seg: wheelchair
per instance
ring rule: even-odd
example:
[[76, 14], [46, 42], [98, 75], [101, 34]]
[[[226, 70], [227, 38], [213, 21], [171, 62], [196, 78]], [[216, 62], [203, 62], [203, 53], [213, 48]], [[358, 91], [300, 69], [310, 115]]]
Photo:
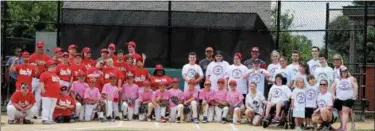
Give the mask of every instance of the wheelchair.
[[[280, 114], [281, 118], [279, 122], [272, 122], [272, 118], [274, 118], [276, 114], [276, 106], [272, 107], [270, 111], [269, 117], [263, 119], [262, 124], [263, 128], [267, 128], [269, 125], [274, 124], [278, 124], [279, 127], [284, 127], [284, 129], [294, 129], [295, 126], [294, 121], [292, 114], [293, 112], [291, 108], [289, 108], [290, 103], [290, 99], [285, 107], [285, 104], [281, 109], [281, 110]], [[266, 106], [264, 106], [264, 110], [266, 110]], [[264, 115], [265, 117], [265, 114]]]

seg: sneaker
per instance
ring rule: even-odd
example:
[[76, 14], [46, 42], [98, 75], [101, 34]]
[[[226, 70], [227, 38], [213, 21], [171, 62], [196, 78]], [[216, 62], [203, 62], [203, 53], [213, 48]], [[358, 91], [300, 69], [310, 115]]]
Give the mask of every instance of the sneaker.
[[329, 130], [331, 126], [322, 126], [324, 127], [320, 130], [323, 131], [329, 131]]
[[181, 121], [180, 122], [180, 117], [177, 117], [176, 119], [176, 123], [180, 123]]
[[52, 122], [50, 121], [43, 120], [42, 123], [45, 124], [52, 124]]
[[193, 118], [194, 123], [196, 124], [200, 123], [199, 122], [198, 118]]
[[99, 118], [100, 123], [101, 122], [105, 122], [104, 118]]
[[208, 123], [208, 121], [207, 117], [204, 117], [203, 119], [203, 123]]
[[221, 122], [222, 124], [226, 124], [227, 123], [227, 119], [226, 118], [222, 118]]
[[33, 119], [38, 119], [38, 117], [37, 116], [33, 116]]
[[108, 120], [108, 121], [112, 119], [109, 115], [107, 118], [106, 116], [106, 120]]
[[301, 126], [296, 126], [295, 129], [297, 131], [302, 131], [303, 129], [302, 130]]
[[8, 124], [15, 124], [15, 121], [13, 120], [8, 120]]
[[304, 128], [304, 130], [310, 130], [312, 128], [308, 125], [307, 124]]
[[23, 120], [23, 124], [34, 124], [32, 121], [25, 119]]
[[117, 117], [116, 115], [115, 120], [121, 120], [121, 119], [118, 115]]
[[140, 119], [139, 118], [139, 116], [137, 115], [133, 115], [133, 119], [136, 120]]

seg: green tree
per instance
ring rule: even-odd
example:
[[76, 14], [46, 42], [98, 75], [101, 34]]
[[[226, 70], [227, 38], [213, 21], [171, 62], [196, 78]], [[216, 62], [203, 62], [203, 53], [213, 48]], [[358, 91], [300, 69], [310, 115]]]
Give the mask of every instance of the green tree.
[[[282, 55], [287, 57], [291, 57], [292, 51], [296, 50], [300, 51], [301, 55], [301, 59], [305, 62], [307, 62], [310, 58], [311, 60], [311, 53], [312, 41], [305, 36], [303, 35], [294, 35], [290, 32], [280, 32], [279, 36], [280, 38], [279, 48], [278, 50]], [[286, 10], [281, 13], [280, 18], [280, 30], [288, 30], [296, 27], [297, 26], [293, 23], [294, 17], [294, 12], [289, 11], [291, 10]], [[271, 29], [272, 31], [276, 31], [277, 27], [276, 21], [277, 17], [277, 11], [275, 7], [272, 12], [272, 19]], [[272, 34], [275, 40], [276, 36], [276, 33], [278, 32], [273, 32]], [[288, 58], [289, 62], [291, 62], [291, 58]]]

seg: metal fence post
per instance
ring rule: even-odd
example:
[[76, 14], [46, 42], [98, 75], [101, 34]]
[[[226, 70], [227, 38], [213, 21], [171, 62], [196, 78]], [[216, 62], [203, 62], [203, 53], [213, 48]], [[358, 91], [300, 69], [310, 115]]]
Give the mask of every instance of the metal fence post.
[[280, 41], [279, 43], [280, 35], [279, 37], [280, 33], [280, 23], [281, 9], [281, 1], [278, 1], [277, 7], [278, 5], [277, 10], [277, 23], [276, 27], [277, 25], [276, 30], [276, 45], [275, 47], [277, 51], [279, 49], [279, 45]]
[[56, 23], [57, 33], [56, 41], [57, 47], [60, 47], [61, 43], [60, 45], [60, 33], [61, 29], [60, 20], [60, 15], [61, 11], [60, 13], [61, 9], [61, 1], [57, 1], [57, 5], [58, 3], [57, 8], [57, 17], [56, 21], [57, 19]]
[[[365, 91], [366, 93], [366, 76], [367, 72], [366, 74], [367, 64], [367, 25], [368, 17], [367, 19], [368, 11], [368, 3], [369, 2], [365, 1], [364, 14], [364, 29], [363, 34], [364, 32], [363, 40], [364, 38], [363, 43], [363, 56], [364, 54], [363, 63], [364, 66], [362, 66], [363, 68], [363, 79], [361, 87], [362, 89], [362, 104], [364, 105], [366, 98]], [[362, 112], [362, 116], [364, 116], [365, 109], [363, 105]]]
[[326, 3], [326, 15], [325, 30], [326, 28], [325, 33], [325, 53], [327, 58], [329, 58], [328, 51], [328, 35], [329, 31], [328, 31], [330, 15], [329, 8], [329, 3]]
[[171, 22], [172, 17], [171, 19], [172, 15], [171, 17], [172, 13], [171, 15], [172, 2], [169, 0], [168, 3], [168, 40], [167, 55], [167, 62], [168, 60], [167, 65], [170, 66], [171, 66], [171, 62], [172, 64], [171, 59], [172, 61], [171, 57], [171, 53], [172, 43], [171, 44], [172, 38], [171, 39], [172, 31], [172, 22], [171, 24], [172, 20]]

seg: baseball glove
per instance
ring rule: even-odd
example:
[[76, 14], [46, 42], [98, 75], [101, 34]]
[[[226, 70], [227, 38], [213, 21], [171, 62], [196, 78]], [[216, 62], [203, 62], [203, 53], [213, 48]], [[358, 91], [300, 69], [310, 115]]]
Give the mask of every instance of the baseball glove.
[[194, 77], [196, 79], [198, 79], [200, 77], [199, 73], [196, 73]]
[[189, 106], [190, 105], [184, 105], [183, 112], [184, 114], [188, 114], [191, 110]]
[[178, 105], [179, 100], [177, 96], [173, 96], [172, 95], [171, 100], [175, 105]]
[[77, 92], [76, 96], [76, 100], [81, 103], [83, 103], [83, 99]]
[[159, 107], [167, 107], [169, 103], [169, 101], [167, 100], [161, 100], [159, 105], [161, 106]]
[[142, 104], [141, 104], [139, 108], [139, 113], [144, 114], [142, 113], [146, 113], [148, 108], [148, 104], [146, 103]]
[[126, 98], [126, 102], [128, 105], [132, 105], [134, 102], [134, 100], [130, 98], [128, 98], [127, 100]]

